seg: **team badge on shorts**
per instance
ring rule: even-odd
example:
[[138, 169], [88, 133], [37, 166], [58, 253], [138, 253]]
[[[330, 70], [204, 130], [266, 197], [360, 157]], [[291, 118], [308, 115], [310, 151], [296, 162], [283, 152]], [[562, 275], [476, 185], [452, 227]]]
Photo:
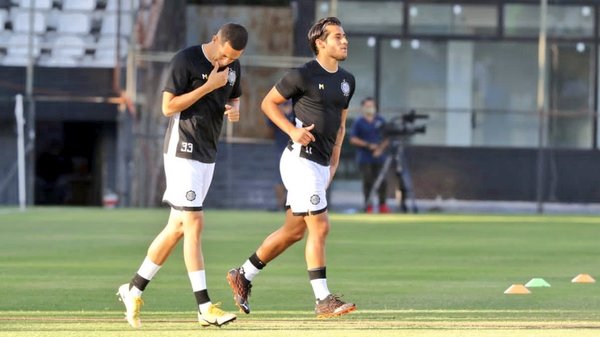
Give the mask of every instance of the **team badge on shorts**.
[[320, 199], [319, 195], [315, 195], [317, 194], [310, 196], [310, 202], [314, 205], [316, 205], [320, 203]]
[[189, 190], [191, 191], [186, 192], [186, 198], [188, 201], [192, 201], [196, 199], [196, 194], [193, 190]]
[[235, 83], [237, 76], [235, 71], [234, 70], [230, 70], [228, 74], [228, 82], [230, 86], [233, 86]]
[[349, 83], [344, 80], [343, 81], [341, 84], [341, 89], [344, 96], [349, 96], [350, 91], [350, 87]]

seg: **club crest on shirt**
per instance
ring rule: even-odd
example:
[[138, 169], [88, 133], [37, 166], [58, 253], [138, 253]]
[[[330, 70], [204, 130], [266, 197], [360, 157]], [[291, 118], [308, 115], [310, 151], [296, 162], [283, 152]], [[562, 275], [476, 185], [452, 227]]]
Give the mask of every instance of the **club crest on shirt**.
[[345, 81], [347, 80], [343, 80], [343, 82], [341, 84], [341, 89], [344, 96], [349, 96], [350, 92], [350, 86], [348, 82]]
[[228, 76], [228, 81], [230, 86], [233, 86], [235, 83], [237, 76], [235, 71], [234, 70], [230, 70]]
[[315, 194], [310, 197], [310, 202], [314, 205], [315, 205], [319, 204], [320, 200], [320, 199], [319, 195]]
[[191, 190], [187, 192], [186, 193], [186, 198], [188, 201], [192, 201], [195, 200], [196, 196], [196, 195], [195, 191]]

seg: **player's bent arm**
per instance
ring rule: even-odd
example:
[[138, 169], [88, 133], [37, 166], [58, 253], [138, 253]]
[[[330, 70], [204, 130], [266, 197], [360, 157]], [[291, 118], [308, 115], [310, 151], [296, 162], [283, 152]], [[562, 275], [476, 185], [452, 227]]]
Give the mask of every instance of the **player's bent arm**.
[[187, 93], [177, 96], [175, 94], [168, 92], [163, 92], [162, 111], [164, 115], [168, 117], [174, 114], [182, 111], [188, 108], [198, 100], [214, 90], [223, 86], [227, 83], [229, 71], [229, 67], [220, 72], [218, 70], [218, 63], [214, 62], [214, 67], [208, 77], [207, 81], [201, 86]]
[[264, 114], [278, 127], [287, 134], [289, 135], [295, 127], [285, 116], [279, 107], [280, 104], [284, 103], [287, 99], [280, 94], [274, 86], [263, 100], [261, 104], [261, 108]]
[[365, 147], [367, 148], [371, 146], [371, 144], [365, 141], [358, 137], [354, 136], [353, 135], [350, 139], [350, 144], [360, 147]]
[[386, 138], [379, 144], [378, 148], [380, 151], [384, 151], [389, 145], [389, 140], [390, 139]]
[[334, 144], [330, 161], [330, 176], [329, 183], [331, 183], [339, 165], [340, 158], [342, 145], [344, 139], [345, 133], [345, 126], [348, 109], [342, 110], [341, 123], [336, 136], [336, 140]]
[[204, 96], [212, 91], [205, 87], [206, 86], [202, 86], [192, 91], [178, 96], [170, 92], [165, 91], [163, 92], [162, 107], [162, 111], [164, 116], [169, 117], [174, 114], [182, 111], [188, 108], [197, 101]]

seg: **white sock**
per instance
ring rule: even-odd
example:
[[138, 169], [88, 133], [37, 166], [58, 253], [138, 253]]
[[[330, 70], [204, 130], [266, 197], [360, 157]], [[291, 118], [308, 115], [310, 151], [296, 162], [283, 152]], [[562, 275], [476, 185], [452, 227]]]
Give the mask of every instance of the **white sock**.
[[327, 285], [327, 280], [328, 279], [325, 278], [321, 279], [314, 279], [310, 281], [316, 299], [321, 300], [325, 299], [330, 293], [330, 292]]
[[[191, 283], [193, 292], [196, 292], [207, 289], [205, 270], [200, 270], [196, 271], [187, 273]], [[199, 305], [199, 312], [205, 312], [212, 303], [210, 301]]]
[[[137, 272], [138, 275], [150, 281], [157, 274], [161, 267], [161, 266], [154, 263], [149, 257], [145, 257], [143, 262]], [[130, 290], [130, 294], [133, 296], [138, 297], [142, 295], [143, 291], [134, 286]]]
[[204, 303], [200, 305], [199, 304], [199, 309], [200, 313], [206, 313], [208, 309], [212, 303], [211, 302], [208, 302]]
[[199, 271], [189, 272], [188, 274], [191, 284], [193, 292], [195, 292], [207, 289], [205, 273], [205, 270], [197, 270]]
[[141, 296], [143, 292], [139, 289], [137, 287], [133, 286], [130, 290], [130, 295], [134, 297], [141, 297]]
[[144, 278], [148, 280], [152, 280], [153, 277], [157, 274], [161, 267], [161, 266], [156, 264], [148, 257], [147, 256], [144, 260], [137, 273]]
[[245, 278], [249, 281], [252, 281], [255, 276], [261, 271], [253, 265], [250, 261], [251, 260], [246, 260], [246, 261], [242, 266], [243, 274]]

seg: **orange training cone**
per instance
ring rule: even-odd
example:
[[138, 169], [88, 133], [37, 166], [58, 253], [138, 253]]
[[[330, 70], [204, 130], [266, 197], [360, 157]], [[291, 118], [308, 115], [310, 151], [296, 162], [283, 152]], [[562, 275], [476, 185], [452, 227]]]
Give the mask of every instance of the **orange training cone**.
[[505, 290], [504, 294], [529, 294], [531, 293], [524, 285], [520, 284], [514, 284], [509, 287], [509, 288]]
[[595, 283], [595, 280], [591, 275], [587, 274], [579, 274], [570, 281], [573, 283]]

